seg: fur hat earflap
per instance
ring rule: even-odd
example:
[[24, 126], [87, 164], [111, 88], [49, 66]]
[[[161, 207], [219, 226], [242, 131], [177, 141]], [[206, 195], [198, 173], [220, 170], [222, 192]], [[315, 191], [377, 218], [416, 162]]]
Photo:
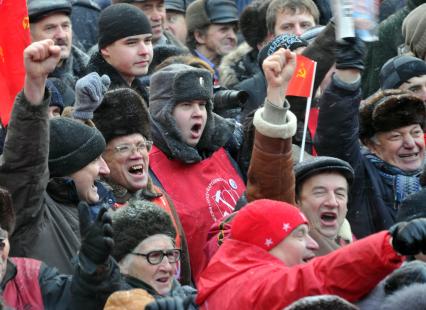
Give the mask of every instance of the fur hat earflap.
[[13, 232], [15, 225], [15, 214], [14, 210], [12, 206], [12, 199], [10, 194], [9, 191], [2, 187], [0, 187], [0, 228], [7, 231], [9, 236], [10, 237]]
[[142, 97], [137, 92], [130, 88], [119, 88], [110, 90], [105, 93], [102, 103], [94, 113], [93, 121], [98, 129], [104, 137], [107, 143], [111, 140], [116, 137], [139, 133], [146, 139], [151, 140], [150, 124], [151, 122], [147, 106]]
[[380, 90], [369, 97], [360, 105], [360, 131], [359, 136], [365, 145], [367, 139], [371, 138], [376, 132], [384, 132], [414, 124], [419, 124], [423, 129], [426, 116], [426, 111], [425, 106], [422, 100], [404, 91], [390, 89], [392, 90]]
[[158, 234], [166, 235], [175, 240], [176, 236], [176, 231], [169, 215], [164, 210], [153, 203], [146, 200], [135, 200], [137, 199], [129, 201], [128, 205], [115, 211], [112, 215], [114, 236], [113, 237], [115, 246], [114, 247], [112, 255], [117, 262], [120, 262], [125, 256], [133, 251], [142, 241], [151, 236]]

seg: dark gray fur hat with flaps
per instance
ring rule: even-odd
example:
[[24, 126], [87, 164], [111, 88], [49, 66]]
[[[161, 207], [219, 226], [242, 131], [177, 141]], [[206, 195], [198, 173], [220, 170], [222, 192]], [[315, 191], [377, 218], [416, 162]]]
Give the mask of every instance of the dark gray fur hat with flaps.
[[130, 200], [127, 206], [123, 207], [112, 213], [114, 247], [112, 255], [117, 262], [121, 261], [125, 256], [133, 251], [142, 241], [151, 236], [158, 234], [164, 234], [175, 240], [176, 236], [176, 231], [169, 215], [162, 209], [153, 203], [146, 200], [138, 200]]
[[0, 187], [0, 228], [8, 232], [9, 238], [13, 232], [15, 225], [15, 212], [12, 205], [12, 199], [10, 194], [8, 190], [2, 187]]
[[57, 177], [68, 176], [77, 171], [83, 168], [93, 161], [102, 154], [106, 146], [105, 140], [100, 132], [96, 128], [88, 126], [70, 118], [62, 117], [56, 117], [49, 120], [50, 128], [50, 133], [49, 156], [48, 162], [50, 175], [52, 177]]
[[426, 110], [423, 101], [413, 95], [398, 89], [390, 89], [388, 90], [380, 90], [375, 93], [363, 101], [359, 110], [359, 121], [360, 123], [359, 136], [365, 145], [367, 139], [373, 137], [375, 133], [388, 131], [413, 124], [419, 124], [423, 129], [425, 124]]
[[[230, 138], [235, 127], [234, 123], [228, 120], [222, 118], [213, 112], [213, 105], [212, 101], [213, 91], [213, 81], [211, 73], [204, 69], [197, 68], [183, 64], [173, 64], [160, 69], [151, 76], [150, 87], [149, 110], [153, 121], [152, 132], [154, 144], [170, 157], [178, 159], [188, 163], [193, 163], [202, 160], [200, 153], [207, 152], [213, 152], [224, 145]], [[191, 147], [185, 143], [180, 131], [172, 114], [175, 106], [180, 102], [194, 100], [206, 100], [207, 120], [206, 125], [200, 140], [196, 147]]]
[[104, 137], [107, 143], [114, 138], [128, 135], [136, 133], [140, 133], [145, 139], [151, 140], [150, 124], [151, 122], [149, 112], [146, 104], [142, 97], [137, 92], [130, 88], [117, 88], [106, 92], [101, 104], [95, 111], [93, 121], [95, 125]]

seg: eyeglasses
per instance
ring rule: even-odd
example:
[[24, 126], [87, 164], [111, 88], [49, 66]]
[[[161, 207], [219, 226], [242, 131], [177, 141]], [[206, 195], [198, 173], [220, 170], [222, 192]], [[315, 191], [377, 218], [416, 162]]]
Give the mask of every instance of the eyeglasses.
[[156, 265], [160, 264], [163, 260], [164, 256], [167, 256], [169, 263], [175, 263], [180, 260], [181, 253], [181, 249], [174, 249], [165, 251], [158, 250], [149, 252], [146, 254], [133, 252], [129, 254], [146, 257], [148, 263], [152, 265]]
[[140, 153], [146, 150], [149, 152], [151, 150], [153, 143], [152, 141], [147, 140], [145, 141], [140, 143], [136, 145], [132, 144], [123, 144], [119, 145], [114, 148], [117, 153], [124, 155], [128, 155], [132, 154], [135, 150]]

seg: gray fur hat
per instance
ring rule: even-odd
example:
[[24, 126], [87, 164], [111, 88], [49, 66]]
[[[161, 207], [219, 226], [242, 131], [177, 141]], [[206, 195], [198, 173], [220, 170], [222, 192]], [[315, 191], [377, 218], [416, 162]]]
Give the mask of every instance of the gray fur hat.
[[[177, 103], [184, 101], [199, 100], [206, 100], [207, 118], [207, 122], [200, 140], [196, 149], [203, 151], [215, 150], [225, 144], [231, 137], [223, 132], [233, 132], [234, 124], [213, 113], [213, 105], [212, 101], [213, 91], [213, 81], [211, 73], [204, 69], [197, 68], [183, 64], [171, 64], [155, 72], [151, 77], [150, 86], [149, 109], [153, 122], [154, 129], [153, 134], [154, 143], [169, 156], [173, 158], [185, 158], [194, 163], [202, 159], [197, 150], [191, 147], [187, 147], [178, 128], [175, 120], [172, 114], [173, 110]], [[155, 133], [162, 135], [165, 139], [156, 139]], [[159, 140], [164, 140], [167, 145], [161, 145]]]
[[128, 254], [132, 252], [142, 241], [151, 236], [158, 234], [163, 234], [169, 236], [175, 241], [176, 235], [176, 231], [169, 215], [162, 209], [153, 203], [146, 200], [135, 200], [130, 200], [127, 206], [123, 207], [112, 213], [114, 247], [112, 255], [117, 262], [123, 259]]
[[426, 309], [426, 294], [424, 293], [426, 290], [426, 284], [422, 283], [422, 284], [415, 283], [399, 290], [390, 295], [382, 302], [380, 310], [398, 310], [403, 309], [418, 310], [422, 310]]
[[398, 209], [396, 217], [396, 222], [400, 222], [409, 221], [418, 218], [426, 218], [426, 208], [424, 204], [426, 200], [426, 187], [418, 192], [411, 194], [407, 198], [403, 200], [401, 205]]
[[320, 295], [318, 296], [310, 296], [302, 298], [285, 308], [284, 310], [357, 310], [358, 307], [338, 296], [334, 295]]
[[102, 154], [106, 146], [105, 140], [97, 128], [91, 127], [72, 119], [64, 117], [56, 117], [50, 120], [50, 134], [49, 157], [48, 161], [50, 177], [58, 177], [67, 176], [83, 168]]
[[146, 139], [151, 140], [151, 135], [150, 128], [151, 120], [147, 106], [143, 99], [137, 92], [130, 88], [117, 88], [106, 92], [100, 106], [95, 110], [93, 120], [95, 125], [104, 137], [107, 143], [111, 140], [116, 137], [139, 133]]

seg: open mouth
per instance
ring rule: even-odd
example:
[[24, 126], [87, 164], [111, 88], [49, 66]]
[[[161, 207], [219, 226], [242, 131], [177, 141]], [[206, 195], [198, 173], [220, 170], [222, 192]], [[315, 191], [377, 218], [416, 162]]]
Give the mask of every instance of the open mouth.
[[405, 159], [417, 159], [417, 158], [419, 154], [418, 151], [417, 153], [405, 154], [400, 154], [399, 157]]
[[201, 133], [200, 132], [202, 127], [201, 124], [194, 124], [191, 128], [191, 132], [194, 137], [198, 137]]
[[156, 279], [156, 281], [161, 283], [164, 284], [168, 282], [169, 281], [169, 277], [163, 277]]
[[309, 256], [302, 259], [304, 263], [306, 263], [313, 259], [315, 256], [316, 255], [311, 255], [313, 256]]
[[320, 217], [322, 221], [327, 222], [325, 223], [330, 223], [335, 221], [337, 218], [337, 214], [336, 214], [332, 212], [326, 212], [322, 213]]
[[142, 175], [144, 172], [144, 170], [142, 165], [133, 165], [135, 166], [131, 166], [128, 170], [129, 173], [131, 174], [138, 175]]

